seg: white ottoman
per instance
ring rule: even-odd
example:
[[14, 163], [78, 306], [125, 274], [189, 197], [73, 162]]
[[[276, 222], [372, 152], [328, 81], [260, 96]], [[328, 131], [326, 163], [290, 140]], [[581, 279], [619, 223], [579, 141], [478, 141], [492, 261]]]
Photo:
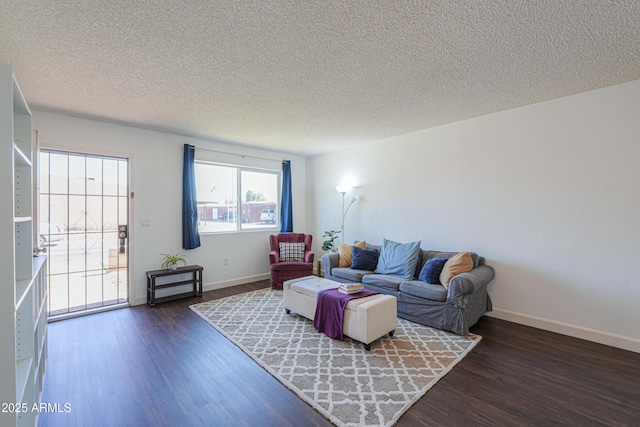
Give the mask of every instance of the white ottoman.
[[[392, 337], [397, 325], [397, 302], [394, 296], [378, 294], [367, 297], [354, 299], [348, 302], [344, 313], [343, 328], [343, 334], [363, 343], [366, 350], [370, 350], [370, 343], [387, 334]], [[322, 290], [339, 288], [340, 283], [315, 276], [307, 276], [300, 278], [285, 281], [283, 285], [284, 299], [284, 306], [287, 313], [293, 312], [314, 321], [317, 293]]]

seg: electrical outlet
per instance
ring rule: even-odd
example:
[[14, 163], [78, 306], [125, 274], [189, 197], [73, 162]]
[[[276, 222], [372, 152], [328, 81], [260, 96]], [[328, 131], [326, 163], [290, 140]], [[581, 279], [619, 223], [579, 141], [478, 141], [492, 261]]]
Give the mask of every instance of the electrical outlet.
[[228, 258], [226, 257], [223, 258], [223, 263], [224, 265], [228, 265]]
[[140, 220], [140, 226], [143, 227], [151, 227], [151, 220], [148, 218], [144, 218]]

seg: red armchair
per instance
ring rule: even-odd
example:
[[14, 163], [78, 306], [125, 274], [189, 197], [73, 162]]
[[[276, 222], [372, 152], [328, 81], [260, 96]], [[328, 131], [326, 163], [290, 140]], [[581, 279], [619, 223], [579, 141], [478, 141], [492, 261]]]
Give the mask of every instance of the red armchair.
[[[313, 268], [314, 254], [311, 250], [312, 240], [312, 235], [296, 233], [280, 233], [279, 235], [270, 235], [270, 244], [271, 252], [269, 253], [270, 269], [270, 283], [273, 288], [278, 289], [282, 289], [284, 281], [313, 274]], [[291, 243], [304, 243], [304, 247], [302, 250], [302, 245], [290, 245], [283, 250], [295, 251], [287, 253], [288, 257], [297, 258], [297, 260], [281, 260], [281, 250], [280, 243], [290, 244]]]

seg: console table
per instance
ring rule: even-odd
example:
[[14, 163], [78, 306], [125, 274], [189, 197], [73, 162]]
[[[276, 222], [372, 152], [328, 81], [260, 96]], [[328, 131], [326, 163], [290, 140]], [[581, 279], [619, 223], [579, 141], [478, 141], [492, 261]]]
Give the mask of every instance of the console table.
[[[146, 271], [147, 279], [147, 304], [153, 306], [157, 303], [188, 297], [197, 296], [202, 296], [202, 277], [203, 267], [195, 264], [190, 266], [180, 267], [175, 270], [165, 269], [150, 271]], [[183, 286], [184, 285], [194, 285], [191, 291], [160, 297], [156, 297], [156, 291], [160, 289], [165, 289], [173, 287]], [[183, 274], [188, 274], [192, 276], [187, 280], [181, 280], [173, 282], [160, 284], [156, 284], [156, 280], [161, 277], [172, 276]]]

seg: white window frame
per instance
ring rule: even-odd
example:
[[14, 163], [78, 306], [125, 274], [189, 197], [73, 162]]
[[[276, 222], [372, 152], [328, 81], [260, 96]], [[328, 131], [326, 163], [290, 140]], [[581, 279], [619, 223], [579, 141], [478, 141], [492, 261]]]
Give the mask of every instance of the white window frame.
[[[282, 194], [282, 171], [271, 169], [247, 166], [236, 164], [224, 163], [205, 160], [195, 160], [196, 164], [231, 168], [235, 169], [236, 177], [236, 192], [235, 196], [237, 201], [234, 219], [235, 229], [231, 230], [205, 230], [199, 229], [199, 233], [204, 235], [209, 234], [221, 234], [238, 233], [268, 231], [272, 232], [280, 229], [280, 218]], [[242, 172], [249, 172], [269, 174], [276, 176], [276, 187], [275, 216], [275, 223], [268, 225], [263, 225], [255, 227], [243, 227], [242, 219], [243, 215], [238, 215], [237, 212], [243, 212], [244, 196], [242, 193]], [[200, 199], [197, 203], [200, 204]]]

